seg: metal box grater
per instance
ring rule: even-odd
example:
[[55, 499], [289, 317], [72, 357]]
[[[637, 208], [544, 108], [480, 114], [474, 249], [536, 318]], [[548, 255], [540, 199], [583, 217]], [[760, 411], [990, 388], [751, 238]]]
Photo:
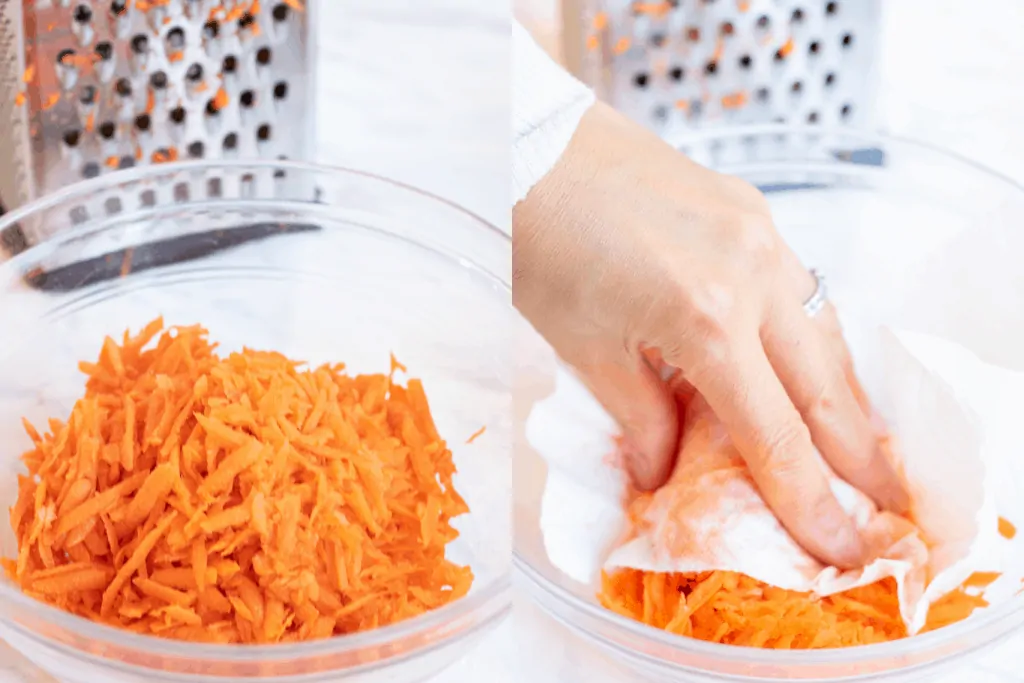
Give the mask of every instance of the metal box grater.
[[[0, 153], [7, 162], [0, 169], [0, 199], [7, 210], [81, 180], [137, 165], [188, 159], [263, 158], [309, 158], [313, 143], [314, 50], [312, 9], [302, 0], [0, 0], [0, 117], [11, 122], [9, 133], [0, 136]], [[60, 226], [26, 225], [25, 241], [32, 245]], [[138, 203], [138, 198], [126, 198], [126, 203]], [[18, 251], [18, 245], [7, 245], [9, 251]]]
[[762, 123], [865, 124], [870, 110], [880, 14], [880, 0], [665, 0], [658, 2], [637, 2], [629, 0], [562, 0], [564, 53], [570, 69], [606, 101], [638, 121], [664, 134], [676, 129], [696, 126]]

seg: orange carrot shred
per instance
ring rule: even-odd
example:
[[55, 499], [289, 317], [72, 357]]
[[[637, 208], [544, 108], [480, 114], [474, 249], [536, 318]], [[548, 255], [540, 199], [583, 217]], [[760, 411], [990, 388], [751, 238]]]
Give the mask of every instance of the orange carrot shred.
[[[648, 572], [631, 569], [603, 573], [598, 599], [605, 608], [648, 625], [681, 635], [718, 643], [777, 649], [812, 649], [845, 647], [891, 641], [908, 637], [900, 611], [896, 582], [890, 578], [824, 598], [770, 586], [738, 573], [719, 571], [690, 574]], [[975, 572], [959, 587], [931, 604], [922, 633], [932, 631], [966, 619], [976, 610], [988, 606], [987, 600], [967, 589], [985, 589], [1001, 577], [999, 572]]]
[[998, 528], [1000, 535], [1009, 540], [1012, 540], [1016, 535], [1016, 526], [1008, 520], [1002, 517], [999, 517], [998, 522]]
[[471, 444], [486, 432], [486, 426], [483, 426], [475, 432], [467, 439], [466, 443]]
[[446, 546], [458, 536], [450, 520], [469, 511], [453, 485], [452, 453], [437, 432], [422, 383], [413, 378], [403, 386], [394, 380], [396, 370], [407, 370], [393, 357], [388, 374], [351, 376], [340, 363], [311, 368], [276, 353], [249, 349], [220, 356], [201, 326], [169, 328], [158, 318], [137, 334], [105, 339], [96, 362], [79, 364], [87, 377], [84, 394], [66, 421], [50, 420], [47, 433], [24, 422], [33, 447], [22, 456], [28, 474], [18, 477], [18, 496], [9, 516], [19, 555], [0, 561], [1, 569], [29, 595], [81, 617], [144, 634], [189, 641], [227, 643], [271, 643], [303, 641], [368, 630], [407, 619], [464, 597], [473, 583], [473, 571], [445, 558]]

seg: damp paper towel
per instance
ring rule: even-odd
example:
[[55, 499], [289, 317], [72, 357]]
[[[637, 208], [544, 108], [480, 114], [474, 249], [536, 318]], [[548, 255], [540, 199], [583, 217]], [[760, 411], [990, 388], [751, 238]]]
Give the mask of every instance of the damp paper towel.
[[579, 582], [598, 581], [601, 569], [630, 568], [661, 572], [735, 571], [776, 587], [826, 596], [891, 577], [897, 581], [902, 615], [912, 635], [924, 625], [930, 603], [962, 584], [975, 571], [1003, 572], [1009, 543], [999, 535], [995, 494], [1014, 445], [986, 439], [986, 429], [970, 396], [986, 396], [996, 404], [1024, 397], [1024, 377], [986, 365], [962, 347], [942, 339], [844, 320], [845, 334], [869, 397], [892, 431], [891, 447], [910, 487], [914, 524], [878, 509], [862, 494], [834, 476], [831, 487], [879, 558], [860, 570], [842, 571], [814, 560], [785, 532], [759, 495], [728, 437], [698, 396], [688, 411], [679, 460], [666, 487], [633, 503], [634, 526], [628, 523], [629, 479], [617, 458], [617, 424], [568, 370], [558, 368], [554, 394], [536, 404], [527, 423], [527, 439], [549, 466], [542, 502], [541, 529], [551, 563]]

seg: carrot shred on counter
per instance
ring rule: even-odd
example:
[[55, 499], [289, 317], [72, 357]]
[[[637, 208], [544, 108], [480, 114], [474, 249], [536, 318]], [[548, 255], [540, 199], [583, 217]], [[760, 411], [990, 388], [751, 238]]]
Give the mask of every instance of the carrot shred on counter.
[[[891, 641], [907, 637], [907, 632], [900, 614], [895, 580], [887, 579], [826, 598], [772, 587], [741, 574], [721, 571], [692, 574], [669, 574], [626, 569], [603, 574], [599, 600], [604, 607], [621, 615], [676, 634], [716, 643], [775, 649], [816, 649], [845, 647]], [[985, 587], [999, 576], [987, 573], [971, 576], [964, 585], [931, 605], [923, 633], [966, 619], [975, 610], [988, 604], [982, 597], [966, 592], [969, 587]]]
[[30, 474], [19, 477], [19, 495], [9, 514], [20, 552], [2, 566], [25, 593], [76, 615], [118, 627], [179, 640], [230, 643], [268, 643], [312, 640], [380, 627], [439, 607], [465, 596], [473, 581], [472, 570], [445, 559], [445, 548], [458, 534], [449, 521], [469, 509], [453, 486], [453, 456], [436, 429], [421, 382], [411, 378], [404, 387], [393, 379], [397, 360], [388, 374], [349, 376], [340, 363], [311, 369], [278, 353], [249, 350], [219, 356], [202, 326], [168, 328], [158, 318], [133, 337], [126, 332], [120, 343], [107, 337], [96, 362], [79, 364], [89, 379], [68, 420], [50, 419], [46, 434], [24, 421], [34, 447], [22, 456]]

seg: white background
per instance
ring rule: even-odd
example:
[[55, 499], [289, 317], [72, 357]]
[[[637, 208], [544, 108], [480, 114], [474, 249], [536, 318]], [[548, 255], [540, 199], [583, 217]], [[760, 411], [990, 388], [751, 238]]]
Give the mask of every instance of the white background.
[[[330, 0], [322, 3], [320, 42], [319, 161], [378, 172], [451, 199], [508, 230], [509, 68], [508, 24], [511, 10], [505, 0]], [[883, 68], [878, 117], [884, 130], [946, 146], [1024, 182], [1024, 39], [1024, 3], [1014, 0], [886, 0], [882, 36]], [[463, 683], [529, 681], [533, 683], [631, 683], [592, 652], [579, 646], [525, 604], [513, 621], [507, 623], [436, 683]], [[1024, 681], [1018, 665], [1020, 640], [1002, 648], [967, 676], [972, 683]], [[549, 36], [556, 30], [551, 0], [521, 0], [520, 12], [530, 26]], [[0, 683], [44, 682], [0, 643]]]

